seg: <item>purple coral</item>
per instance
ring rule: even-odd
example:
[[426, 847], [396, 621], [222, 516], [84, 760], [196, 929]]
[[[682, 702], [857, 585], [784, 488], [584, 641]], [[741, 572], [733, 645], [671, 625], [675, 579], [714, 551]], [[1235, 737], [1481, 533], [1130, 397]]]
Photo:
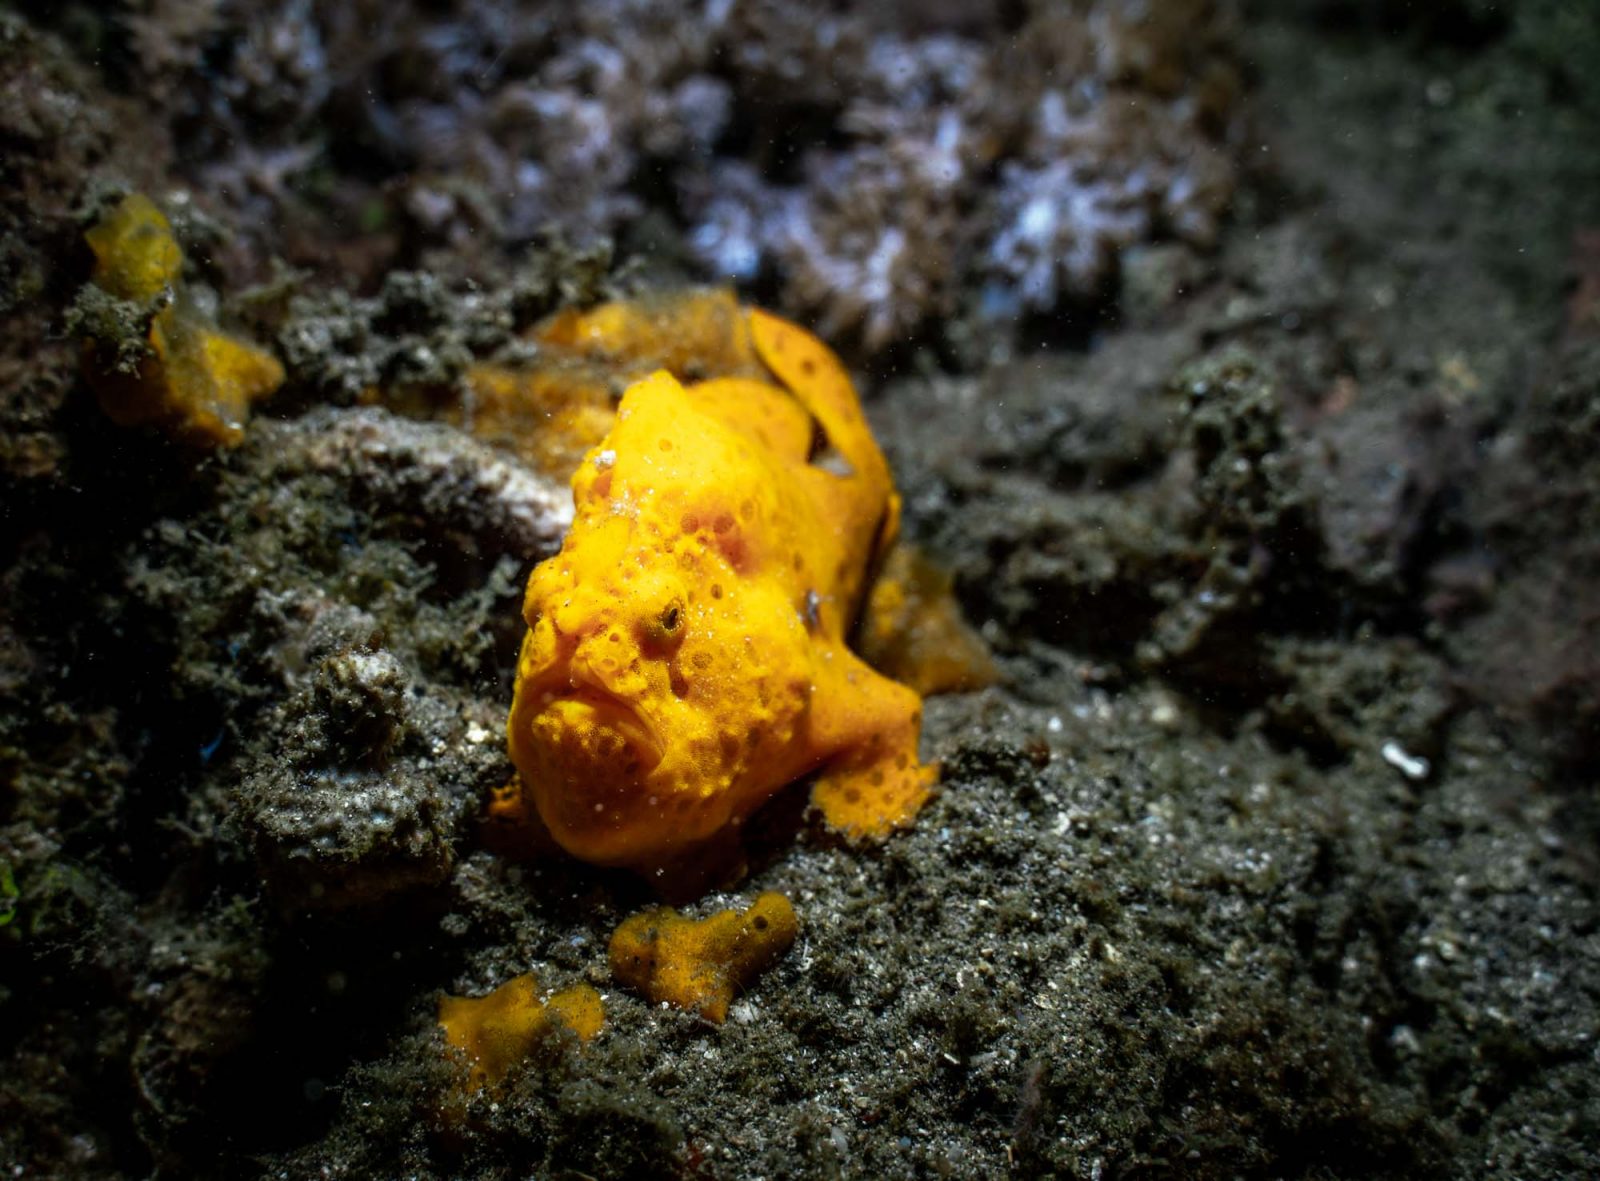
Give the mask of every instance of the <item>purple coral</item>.
[[[486, 278], [515, 264], [523, 245], [551, 227], [579, 240], [628, 234], [643, 215], [676, 228], [705, 275], [742, 283], [867, 354], [928, 330], [961, 308], [964, 290], [982, 290], [995, 317], [1050, 309], [1101, 290], [1126, 245], [1160, 234], [1207, 245], [1234, 186], [1226, 132], [1236, 96], [1221, 7], [1210, 0], [1084, 0], [1068, 5], [1036, 3], [1014, 29], [989, 8], [898, 6], [884, 11], [786, 0], [715, 0], [688, 7], [663, 0], [432, 2], [214, 0], [164, 24], [154, 16], [133, 22], [145, 91], [190, 96], [175, 130], [197, 184], [244, 225], [290, 225], [289, 260], [303, 266], [371, 267], [436, 257]], [[352, 247], [350, 225], [384, 226], [365, 248]]]
[[806, 188], [785, 195], [782, 218], [772, 237], [785, 274], [784, 303], [816, 314], [820, 333], [829, 338], [857, 338], [868, 352], [875, 352], [897, 338], [913, 334], [929, 316], [947, 313], [953, 305], [961, 215], [957, 200], [959, 173], [945, 166], [943, 153], [914, 154], [903, 143], [898, 150], [865, 151], [815, 158]]
[[1031, 122], [1026, 153], [1032, 163], [1006, 163], [994, 208], [994, 231], [980, 261], [986, 299], [996, 314], [1050, 310], [1064, 299], [1090, 297], [1111, 274], [1121, 249], [1161, 232], [1206, 247], [1214, 240], [1218, 221], [1231, 194], [1234, 178], [1230, 163], [1197, 132], [1190, 104], [1079, 87], [1073, 94], [1051, 89], [1041, 97]]
[[993, 318], [1010, 318], [1026, 310], [1050, 309], [1067, 296], [1087, 296], [1095, 290], [1119, 249], [1143, 238], [1149, 231], [1148, 195], [1139, 177], [1130, 184], [1088, 174], [1080, 163], [1065, 159], [1036, 169], [1010, 163], [1003, 169], [996, 219], [998, 228], [981, 262], [989, 278], [984, 289], [985, 313]]

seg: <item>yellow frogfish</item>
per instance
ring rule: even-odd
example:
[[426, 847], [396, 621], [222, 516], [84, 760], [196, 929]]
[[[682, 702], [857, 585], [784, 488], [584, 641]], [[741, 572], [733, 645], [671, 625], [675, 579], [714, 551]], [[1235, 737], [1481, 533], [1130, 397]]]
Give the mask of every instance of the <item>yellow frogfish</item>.
[[490, 816], [544, 830], [566, 851], [588, 862], [663, 874], [691, 865], [734, 837], [745, 819], [786, 785], [815, 773], [810, 799], [830, 827], [853, 839], [881, 837], [912, 819], [929, 794], [936, 770], [918, 759], [921, 697], [870, 668], [846, 646], [877, 563], [898, 529], [899, 499], [845, 369], [828, 347], [793, 324], [760, 311], [740, 309], [738, 327], [767, 376], [723, 376], [687, 385], [661, 369], [627, 387], [606, 436], [586, 453], [572, 479], [575, 519], [560, 551], [533, 569], [523, 605], [526, 624], [508, 725], [510, 753], [521, 778], [492, 803]]

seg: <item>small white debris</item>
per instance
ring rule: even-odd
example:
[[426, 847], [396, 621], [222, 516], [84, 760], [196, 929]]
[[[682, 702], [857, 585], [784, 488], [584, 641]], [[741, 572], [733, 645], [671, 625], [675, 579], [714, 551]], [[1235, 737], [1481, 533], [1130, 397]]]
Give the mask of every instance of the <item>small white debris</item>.
[[1421, 1047], [1420, 1041], [1412, 1027], [1405, 1024], [1399, 1024], [1394, 1027], [1389, 1036], [1389, 1043], [1392, 1048], [1407, 1056], [1414, 1055], [1420, 1051]]
[[1053, 715], [1047, 720], [1047, 729], [1050, 733], [1054, 734], [1062, 732], [1063, 728], [1063, 721], [1059, 716]]
[[1391, 740], [1383, 744], [1379, 753], [1384, 761], [1397, 769], [1410, 780], [1419, 781], [1426, 778], [1431, 770], [1431, 764], [1426, 758], [1409, 754], [1398, 743]]
[[492, 732], [474, 722], [469, 728], [466, 734], [466, 741], [473, 745], [481, 745], [490, 740]]
[[593, 459], [593, 464], [597, 471], [604, 471], [610, 469], [616, 461], [616, 453], [614, 449], [604, 449], [596, 453]]

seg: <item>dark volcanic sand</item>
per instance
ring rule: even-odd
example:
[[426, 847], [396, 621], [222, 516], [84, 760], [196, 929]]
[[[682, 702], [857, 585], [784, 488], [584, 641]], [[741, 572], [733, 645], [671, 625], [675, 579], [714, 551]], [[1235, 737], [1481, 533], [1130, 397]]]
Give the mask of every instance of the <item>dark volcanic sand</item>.
[[[558, 302], [693, 275], [682, 235], [646, 186], [623, 213], [621, 272], [597, 255], [537, 244], [488, 264], [482, 242], [419, 224], [372, 127], [336, 103], [344, 63], [292, 50], [316, 5], [283, 4], [282, 45], [224, 52], [206, 38], [211, 4], [28, 5], [0, 18], [0, 304], [0, 897], [0, 1163], [31, 1177], [1575, 1177], [1600, 1173], [1600, 934], [1595, 926], [1600, 730], [1600, 15], [1579, 4], [1458, 1], [1419, 18], [1400, 5], [1297, 4], [1242, 16], [1228, 37], [1245, 86], [1231, 142], [1239, 183], [1215, 248], [1168, 232], [1125, 246], [1101, 289], [1001, 333], [965, 310], [866, 361], [863, 387], [906, 499], [906, 532], [943, 563], [1007, 673], [1002, 687], [928, 701], [924, 740], [944, 785], [912, 829], [876, 850], [838, 846], [783, 799], [757, 825], [753, 876], [704, 911], [781, 889], [801, 914], [801, 941], [715, 1028], [615, 989], [604, 964], [608, 932], [651, 896], [630, 877], [553, 860], [513, 862], [482, 849], [474, 817], [510, 771], [501, 741], [525, 570], [556, 541], [563, 491], [450, 426], [350, 404], [371, 382], [442, 384]], [[80, 381], [67, 312], [88, 272], [83, 222], [119, 185], [162, 199], [233, 318], [279, 351], [292, 379], [235, 452], [202, 458], [105, 421]], [[462, 1123], [437, 1114], [453, 1079], [433, 1017], [440, 992], [479, 993], [531, 968], [551, 986], [587, 979], [607, 994], [608, 1031], [584, 1050], [557, 1039]], [[242, 128], [299, 127], [268, 95], [334, 121], [317, 167], [268, 192], [261, 162], [299, 140], [229, 141]], [[951, 28], [976, 38], [1002, 5], [950, 5]], [[365, 226], [341, 219], [374, 193], [394, 199]], [[328, 242], [318, 274], [271, 270]], [[806, 35], [801, 21], [765, 23], [772, 46]]]

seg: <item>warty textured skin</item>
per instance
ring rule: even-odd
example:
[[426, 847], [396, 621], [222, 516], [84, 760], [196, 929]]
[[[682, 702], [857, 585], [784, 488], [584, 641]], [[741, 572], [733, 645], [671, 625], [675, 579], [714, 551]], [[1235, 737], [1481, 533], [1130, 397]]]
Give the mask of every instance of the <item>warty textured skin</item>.
[[894, 537], [900, 504], [843, 366], [821, 342], [784, 320], [752, 310], [746, 324], [756, 353], [775, 381], [725, 377], [686, 386], [662, 370], [627, 389], [611, 432], [585, 458], [572, 480], [576, 519], [560, 552], [534, 569], [523, 608], [529, 628], [520, 656], [508, 741], [523, 784], [494, 802], [493, 814], [538, 823], [569, 853], [591, 862], [651, 872], [672, 867], [734, 837], [745, 818], [786, 784], [818, 771], [811, 797], [830, 826], [853, 838], [880, 837], [915, 816], [936, 773], [916, 755], [922, 703], [915, 692], [872, 671], [845, 645], [877, 559]]

